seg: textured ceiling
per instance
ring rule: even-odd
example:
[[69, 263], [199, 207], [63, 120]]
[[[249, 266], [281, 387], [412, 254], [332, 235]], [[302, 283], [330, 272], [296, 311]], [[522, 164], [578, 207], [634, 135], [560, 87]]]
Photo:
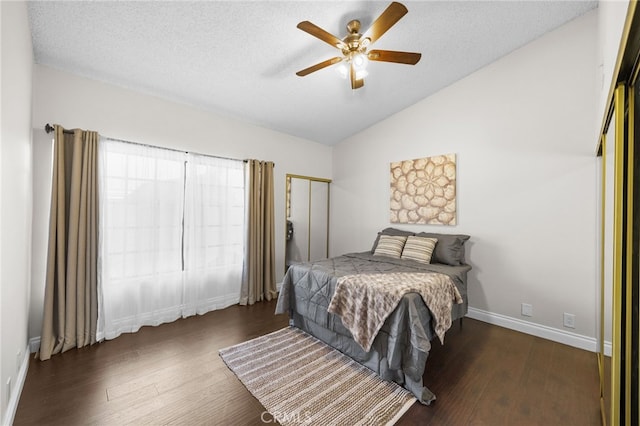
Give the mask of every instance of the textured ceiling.
[[597, 6], [597, 1], [403, 1], [410, 12], [373, 45], [377, 49], [422, 52], [422, 60], [415, 66], [376, 62], [370, 62], [364, 88], [352, 92], [348, 80], [341, 79], [333, 66], [301, 78], [295, 72], [336, 55], [337, 49], [295, 28], [298, 22], [308, 20], [340, 38], [346, 35], [346, 22], [358, 18], [365, 30], [390, 2], [344, 1], [340, 2], [212, 1], [189, 2], [139, 1], [100, 2], [90, 1], [37, 1], [28, 3], [35, 59], [37, 63], [184, 103], [310, 140], [332, 145], [417, 102], [534, 39]]

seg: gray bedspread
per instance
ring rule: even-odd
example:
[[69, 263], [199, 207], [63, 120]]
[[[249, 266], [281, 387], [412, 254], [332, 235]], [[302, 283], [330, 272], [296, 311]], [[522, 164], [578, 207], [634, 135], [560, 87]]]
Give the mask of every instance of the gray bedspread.
[[423, 385], [423, 376], [430, 347], [430, 341], [435, 335], [429, 310], [419, 294], [411, 293], [404, 296], [393, 313], [389, 316], [373, 342], [371, 350], [367, 352], [353, 340], [350, 332], [344, 327], [339, 316], [329, 313], [327, 309], [334, 293], [338, 276], [358, 274], [404, 272], [436, 272], [450, 275], [463, 299], [463, 304], [453, 305], [452, 320], [463, 317], [467, 311], [467, 299], [466, 276], [471, 267], [467, 265], [451, 266], [436, 264], [425, 264], [409, 260], [394, 259], [382, 256], [374, 256], [369, 252], [347, 254], [328, 259], [292, 265], [285, 275], [276, 308], [276, 314], [289, 313], [292, 324], [310, 333], [376, 372], [384, 379], [399, 383], [414, 394], [421, 403], [430, 404], [436, 396]]

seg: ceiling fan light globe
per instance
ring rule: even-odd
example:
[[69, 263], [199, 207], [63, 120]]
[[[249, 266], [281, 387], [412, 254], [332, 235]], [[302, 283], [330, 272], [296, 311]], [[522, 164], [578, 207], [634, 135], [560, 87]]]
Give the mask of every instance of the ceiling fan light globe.
[[368, 64], [368, 60], [366, 56], [363, 54], [360, 53], [353, 55], [352, 59], [353, 63], [353, 64], [356, 70], [365, 70]]
[[356, 70], [356, 75], [355, 75], [357, 80], [361, 80], [368, 76], [368, 72], [364, 69], [359, 69], [361, 70]]
[[336, 71], [341, 78], [345, 79], [347, 78], [349, 73], [349, 69], [347, 65], [343, 62], [336, 67]]

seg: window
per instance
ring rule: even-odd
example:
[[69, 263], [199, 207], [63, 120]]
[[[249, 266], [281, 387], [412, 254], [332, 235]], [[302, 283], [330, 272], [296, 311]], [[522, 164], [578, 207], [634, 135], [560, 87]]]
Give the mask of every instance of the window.
[[239, 298], [243, 259], [244, 223], [244, 169], [242, 161], [223, 159], [122, 142], [103, 138], [100, 145], [100, 253], [99, 270], [102, 299], [99, 326], [108, 340], [124, 332], [134, 332], [144, 325], [156, 325], [194, 314], [200, 314], [237, 303]]

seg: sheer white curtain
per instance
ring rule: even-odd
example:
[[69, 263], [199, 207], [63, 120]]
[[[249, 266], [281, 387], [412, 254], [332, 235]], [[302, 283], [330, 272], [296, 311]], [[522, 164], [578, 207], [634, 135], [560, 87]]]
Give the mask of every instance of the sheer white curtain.
[[[244, 197], [237, 198], [237, 191], [243, 192], [243, 166], [241, 161], [213, 159], [154, 147], [116, 141], [102, 138], [99, 151], [100, 223], [99, 287], [101, 297], [99, 323], [100, 338], [112, 339], [124, 332], [133, 332], [145, 325], [156, 325], [183, 317], [231, 305], [238, 302], [242, 267], [242, 247], [243, 223], [224, 221], [234, 209], [244, 212]], [[224, 191], [213, 184], [216, 175], [224, 175], [232, 190]], [[237, 252], [236, 241], [240, 242], [240, 259], [230, 258], [226, 252]], [[235, 172], [240, 173], [239, 188], [235, 183]], [[223, 257], [215, 257], [216, 251], [225, 253]], [[219, 207], [226, 206], [223, 213]]]
[[238, 303], [242, 275], [244, 242], [244, 167], [241, 161], [222, 159], [197, 155], [189, 155], [186, 172], [185, 225], [184, 245], [185, 265], [185, 315], [200, 314]]

